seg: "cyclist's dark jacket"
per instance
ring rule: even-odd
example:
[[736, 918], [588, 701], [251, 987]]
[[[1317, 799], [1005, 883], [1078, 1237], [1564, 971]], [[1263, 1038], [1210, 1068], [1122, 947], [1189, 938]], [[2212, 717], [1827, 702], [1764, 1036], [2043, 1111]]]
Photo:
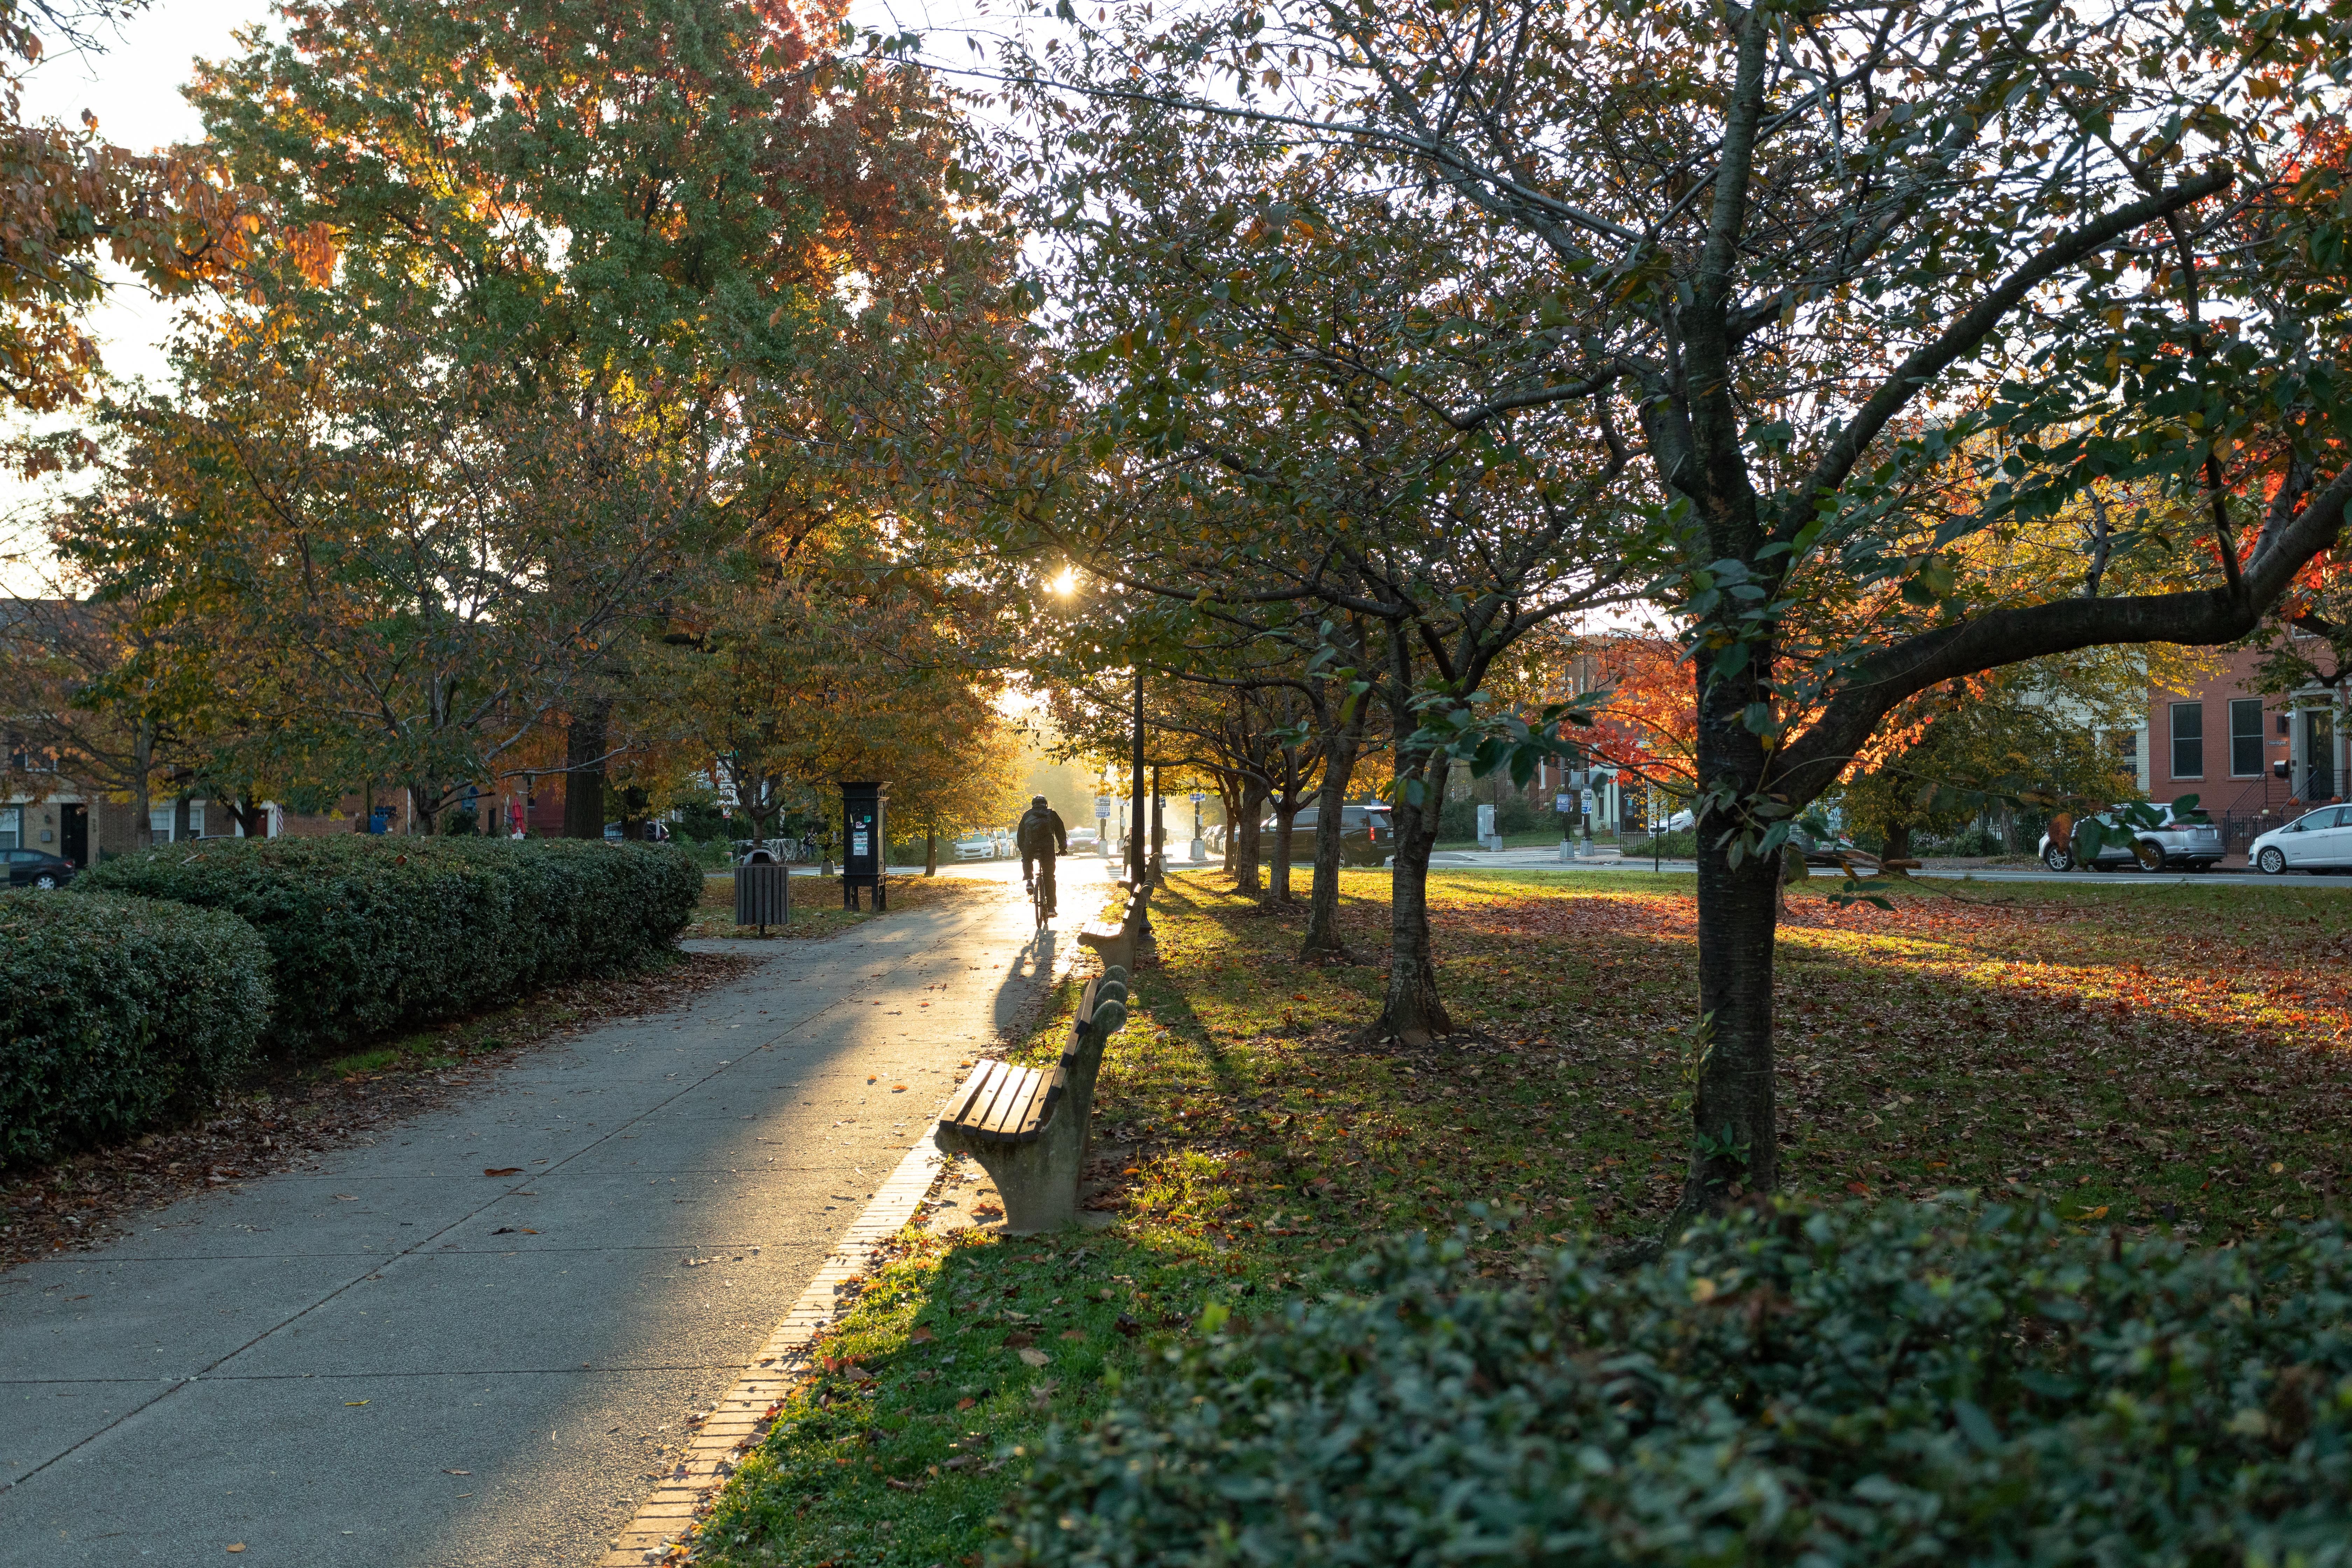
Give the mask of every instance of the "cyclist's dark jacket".
[[1066, 829], [1058, 814], [1050, 809], [1032, 806], [1024, 815], [1016, 830], [1016, 841], [1022, 856], [1024, 879], [1032, 875], [1032, 862], [1043, 860], [1050, 875], [1052, 862], [1048, 850], [1064, 855], [1068, 853]]

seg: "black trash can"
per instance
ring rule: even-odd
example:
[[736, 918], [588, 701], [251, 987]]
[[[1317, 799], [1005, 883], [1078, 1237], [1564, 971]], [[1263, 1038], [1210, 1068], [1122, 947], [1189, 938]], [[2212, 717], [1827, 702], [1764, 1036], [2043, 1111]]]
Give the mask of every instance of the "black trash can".
[[789, 923], [790, 883], [788, 868], [766, 849], [754, 849], [746, 855], [735, 872], [735, 920], [738, 926], [757, 926], [763, 936], [768, 925], [784, 926]]

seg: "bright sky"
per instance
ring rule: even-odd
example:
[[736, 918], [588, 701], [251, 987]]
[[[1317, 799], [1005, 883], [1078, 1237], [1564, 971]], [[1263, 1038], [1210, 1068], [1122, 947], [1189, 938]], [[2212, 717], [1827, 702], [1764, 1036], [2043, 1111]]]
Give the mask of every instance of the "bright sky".
[[[44, 61], [27, 79], [25, 110], [27, 119], [55, 118], [71, 125], [85, 109], [97, 116], [100, 133], [112, 142], [142, 151], [201, 136], [200, 120], [180, 93], [194, 58], [225, 58], [236, 51], [232, 32], [267, 20], [268, 0], [159, 0], [152, 9], [129, 21], [103, 55], [61, 55]], [[171, 311], [133, 287], [119, 287], [92, 321], [110, 371], [160, 378], [164, 367], [159, 346], [168, 331]]]
[[[223, 58], [236, 50], [233, 31], [267, 19], [268, 0], [159, 0], [151, 10], [127, 22], [102, 54], [51, 56], [28, 75], [23, 109], [28, 121], [52, 118], [73, 125], [86, 110], [97, 117], [100, 133], [113, 142], [142, 151], [199, 137], [200, 120], [179, 92], [195, 58]], [[115, 288], [89, 321], [109, 371], [160, 381], [167, 369], [161, 347], [170, 330], [172, 308], [150, 297], [126, 274], [109, 266]], [[40, 575], [30, 557], [40, 548], [17, 528], [0, 521], [0, 593], [37, 591]], [[0, 478], [0, 517], [31, 513], [56, 487], [37, 488], [12, 478]]]

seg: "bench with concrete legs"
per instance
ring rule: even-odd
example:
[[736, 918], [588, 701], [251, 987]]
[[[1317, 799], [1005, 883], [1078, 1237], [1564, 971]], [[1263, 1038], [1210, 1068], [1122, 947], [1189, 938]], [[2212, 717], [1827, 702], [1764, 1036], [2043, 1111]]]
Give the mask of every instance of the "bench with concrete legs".
[[1139, 951], [1148, 940], [1147, 920], [1150, 887], [1139, 888], [1124, 880], [1118, 884], [1127, 891], [1121, 918], [1115, 921], [1105, 921], [1086, 927], [1078, 932], [1078, 942], [1098, 953], [1107, 970], [1133, 971]]
[[970, 1153], [987, 1171], [1004, 1205], [1007, 1231], [1017, 1236], [1058, 1229], [1077, 1218], [1077, 1187], [1087, 1154], [1092, 1096], [1107, 1040], [1127, 1019], [1126, 970], [1113, 967], [1088, 984], [1059, 1063], [1048, 1069], [1018, 1067], [1000, 1061], [985, 1061], [948, 1100], [934, 1139], [948, 1152]]

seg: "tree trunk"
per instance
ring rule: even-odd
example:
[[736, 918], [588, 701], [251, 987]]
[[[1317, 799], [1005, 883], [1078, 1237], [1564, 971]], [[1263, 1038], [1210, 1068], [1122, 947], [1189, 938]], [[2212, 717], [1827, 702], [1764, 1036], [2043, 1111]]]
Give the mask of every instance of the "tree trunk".
[[[1779, 856], [1748, 857], [1734, 868], [1728, 844], [1717, 846], [1729, 824], [1716, 811], [1696, 823], [1698, 872], [1696, 933], [1699, 968], [1699, 1062], [1693, 1108], [1694, 1143], [1686, 1186], [1672, 1226], [1750, 1192], [1770, 1192], [1778, 1183], [1772, 1006], [1775, 929], [1780, 902]], [[1756, 695], [1751, 679], [1708, 680], [1700, 674], [1697, 771], [1702, 784], [1730, 788], [1745, 798], [1761, 781], [1766, 757], [1761, 742], [1742, 722], [1743, 709]]]
[[1301, 962], [1353, 961], [1337, 929], [1338, 884], [1344, 819], [1344, 804], [1361, 737], [1360, 721], [1346, 725], [1331, 736], [1318, 794], [1314, 859], [1307, 929], [1300, 953]]
[[187, 795], [182, 795], [176, 798], [173, 808], [173, 839], [176, 843], [188, 839], [193, 832], [191, 801]]
[[598, 699], [589, 702], [574, 714], [568, 727], [563, 837], [577, 839], [602, 839], [604, 826], [604, 759], [610, 703]]
[[1906, 823], [1898, 823], [1889, 826], [1885, 836], [1882, 861], [1911, 858], [1912, 826]]
[[239, 799], [217, 799], [215, 803], [227, 812], [245, 837], [255, 838], [266, 837], [267, 810], [248, 795]]
[[1241, 818], [1229, 828], [1228, 838], [1238, 838], [1234, 868], [1235, 893], [1255, 897], [1264, 892], [1261, 876], [1261, 842], [1260, 814], [1265, 805], [1268, 792], [1263, 784], [1250, 779], [1243, 785]]
[[1431, 942], [1426, 886], [1429, 860], [1435, 843], [1448, 767], [1441, 755], [1422, 763], [1424, 789], [1421, 805], [1412, 804], [1402, 789], [1392, 811], [1396, 833], [1391, 907], [1391, 959], [1383, 1009], [1374, 1030], [1410, 1047], [1424, 1046], [1454, 1031], [1437, 988]]
[[924, 875], [928, 877], [937, 876], [939, 868], [938, 836], [935, 828], [926, 832]]
[[1276, 803], [1276, 824], [1274, 847], [1270, 868], [1267, 903], [1286, 906], [1293, 901], [1291, 888], [1291, 862], [1296, 815], [1302, 805], [1286, 792], [1282, 800]]
[[152, 847], [152, 809], [151, 783], [153, 762], [152, 729], [143, 718], [139, 721], [134, 736], [135, 775], [133, 795], [135, 817], [133, 842], [136, 848], [143, 850]]
[[1221, 779], [1219, 791], [1221, 806], [1224, 818], [1221, 847], [1222, 872], [1228, 876], [1237, 876], [1238, 834], [1240, 816], [1235, 793], [1230, 784]]

